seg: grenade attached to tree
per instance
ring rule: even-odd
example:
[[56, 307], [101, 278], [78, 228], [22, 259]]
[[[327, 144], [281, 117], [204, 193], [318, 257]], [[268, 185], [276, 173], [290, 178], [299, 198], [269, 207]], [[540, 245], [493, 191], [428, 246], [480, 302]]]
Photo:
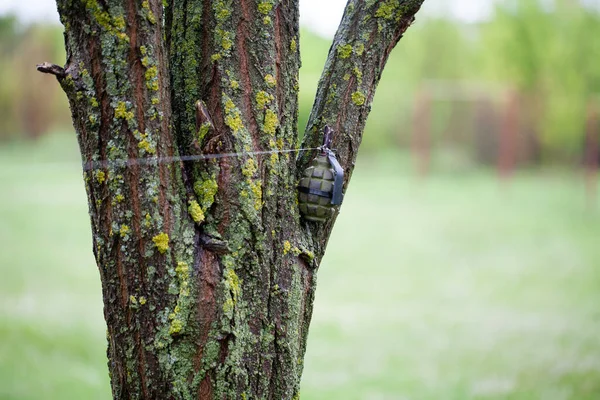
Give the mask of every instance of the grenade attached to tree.
[[298, 197], [299, 209], [303, 217], [307, 220], [315, 222], [324, 222], [333, 216], [336, 211], [336, 207], [342, 203], [343, 197], [343, 179], [344, 171], [336, 158], [334, 152], [330, 149], [333, 130], [326, 125], [324, 132], [325, 136], [323, 146], [320, 147], [320, 152], [317, 156], [305, 170], [298, 186]]

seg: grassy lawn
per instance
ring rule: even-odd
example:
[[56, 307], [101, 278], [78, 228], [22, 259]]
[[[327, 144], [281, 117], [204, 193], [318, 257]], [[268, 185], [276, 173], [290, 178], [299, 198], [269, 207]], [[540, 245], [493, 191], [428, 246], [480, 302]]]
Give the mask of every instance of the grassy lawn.
[[[423, 182], [412, 176], [406, 156], [386, 155], [377, 159], [361, 158], [319, 274], [319, 284], [302, 385], [302, 400], [347, 399], [599, 399], [600, 391], [600, 212], [586, 207], [582, 182], [577, 174], [526, 172], [502, 186], [490, 171], [439, 172]], [[0, 399], [110, 399], [105, 353], [105, 335], [99, 278], [92, 256], [87, 206], [74, 137], [52, 136], [33, 146], [11, 145], [0, 149]]]

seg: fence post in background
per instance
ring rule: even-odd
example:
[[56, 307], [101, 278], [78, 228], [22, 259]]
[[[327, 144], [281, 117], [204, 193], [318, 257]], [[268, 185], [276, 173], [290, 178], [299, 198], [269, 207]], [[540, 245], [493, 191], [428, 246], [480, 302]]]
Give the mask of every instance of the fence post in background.
[[412, 152], [418, 174], [421, 176], [427, 176], [429, 172], [431, 159], [431, 115], [432, 99], [429, 91], [422, 85], [416, 94], [413, 115]]
[[512, 174], [516, 165], [517, 139], [518, 137], [520, 112], [519, 107], [519, 94], [516, 90], [512, 89], [506, 92], [505, 109], [502, 124], [500, 131], [497, 165], [498, 173], [501, 179], [508, 179]]
[[493, 165], [497, 162], [499, 126], [499, 113], [495, 104], [491, 96], [482, 93], [477, 99], [474, 109], [475, 114], [472, 125], [473, 127], [472, 140], [474, 144], [475, 157], [478, 162], [485, 165]]
[[597, 182], [600, 153], [600, 105], [598, 99], [591, 99], [588, 105], [586, 123], [585, 157], [586, 183], [586, 191], [588, 204], [591, 208], [596, 204], [597, 192]]

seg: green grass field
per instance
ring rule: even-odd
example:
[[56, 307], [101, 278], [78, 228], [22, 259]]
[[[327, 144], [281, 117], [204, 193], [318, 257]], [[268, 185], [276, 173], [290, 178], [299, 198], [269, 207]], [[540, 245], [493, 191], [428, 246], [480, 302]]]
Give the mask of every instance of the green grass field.
[[[360, 159], [319, 274], [319, 284], [302, 385], [302, 400], [357, 399], [600, 399], [600, 212], [586, 206], [582, 180], [576, 173], [552, 172], [524, 172], [502, 186], [491, 172], [471, 170], [438, 173], [421, 182], [411, 174], [408, 157], [389, 154], [377, 158], [367, 157]], [[50, 136], [36, 145], [13, 145], [0, 147], [0, 399], [110, 399], [105, 353], [105, 335], [99, 278], [92, 256], [87, 207], [74, 137]]]

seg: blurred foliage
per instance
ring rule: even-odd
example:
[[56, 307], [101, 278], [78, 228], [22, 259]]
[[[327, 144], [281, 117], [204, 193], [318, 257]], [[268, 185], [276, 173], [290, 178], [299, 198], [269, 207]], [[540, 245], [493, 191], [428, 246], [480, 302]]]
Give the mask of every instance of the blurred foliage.
[[[461, 99], [437, 99], [433, 105], [431, 123], [432, 141], [466, 148], [477, 147], [483, 136], [490, 136], [499, 131], [498, 126], [486, 128], [486, 124], [501, 124], [506, 93], [517, 90], [520, 101], [520, 127], [535, 143], [535, 151], [550, 161], [578, 159], [581, 155], [585, 135], [586, 111], [591, 100], [600, 93], [600, 69], [597, 64], [600, 52], [600, 19], [599, 8], [582, 7], [579, 0], [505, 0], [498, 3], [489, 20], [470, 25], [450, 18], [433, 18], [421, 15], [391, 56], [376, 95], [364, 137], [364, 151], [410, 144], [413, 131], [413, 110], [416, 96], [424, 88], [445, 88], [476, 87], [486, 92], [485, 106]], [[54, 79], [35, 72], [35, 64], [42, 61], [61, 62], [65, 59], [60, 26], [21, 26], [11, 17], [1, 17], [0, 22], [0, 67], [4, 73], [0, 76], [0, 140], [17, 136], [35, 137], [54, 128], [70, 128], [70, 122], [66, 101]], [[299, 125], [301, 133], [306, 125], [322, 69], [331, 41], [303, 29], [301, 37], [302, 58]], [[483, 123], [473, 123], [474, 115], [485, 107], [488, 117]], [[496, 145], [497, 138], [483, 139], [488, 147]]]
[[51, 25], [41, 25], [21, 26], [13, 16], [0, 16], [0, 81], [0, 141], [21, 136], [34, 138], [54, 129], [69, 126], [70, 119], [66, 100], [55, 80], [36, 72], [35, 65], [44, 61], [59, 61], [65, 59], [65, 53], [62, 42], [62, 28]]
[[[600, 37], [600, 14], [597, 9], [582, 6], [578, 0], [506, 0], [498, 2], [489, 20], [476, 24], [466, 24], [447, 18], [430, 18], [420, 16], [391, 55], [375, 99], [364, 137], [365, 151], [392, 145], [409, 143], [413, 127], [412, 112], [417, 91], [423, 87], [477, 87], [488, 91], [489, 98], [494, 104], [496, 117], [502, 117], [505, 95], [513, 90], [519, 91], [522, 130], [535, 136], [539, 150], [547, 161], [573, 160], [580, 156], [584, 142], [587, 107], [591, 100], [600, 94], [600, 41], [593, 38]], [[471, 118], [464, 101], [437, 100], [433, 106], [431, 126], [433, 137], [446, 136], [454, 143], [458, 138], [470, 135], [452, 131], [465, 129], [465, 118]], [[310, 76], [318, 76], [328, 41], [305, 32], [303, 39], [303, 58], [302, 83], [306, 86]], [[300, 93], [302, 107], [315, 94], [313, 90]], [[301, 108], [301, 124], [307, 120], [309, 110]]]
[[597, 10], [583, 7], [578, 1], [572, 0], [541, 1], [537, 0], [514, 0], [497, 6], [495, 16], [488, 24], [482, 26], [482, 46], [486, 69], [486, 77], [498, 79], [505, 83], [514, 85], [530, 101], [525, 106], [530, 113], [546, 156], [564, 158], [580, 153], [585, 135], [586, 111], [591, 98], [600, 95], [600, 70], [598, 63], [600, 56], [600, 41], [594, 38], [600, 37], [600, 15]]

